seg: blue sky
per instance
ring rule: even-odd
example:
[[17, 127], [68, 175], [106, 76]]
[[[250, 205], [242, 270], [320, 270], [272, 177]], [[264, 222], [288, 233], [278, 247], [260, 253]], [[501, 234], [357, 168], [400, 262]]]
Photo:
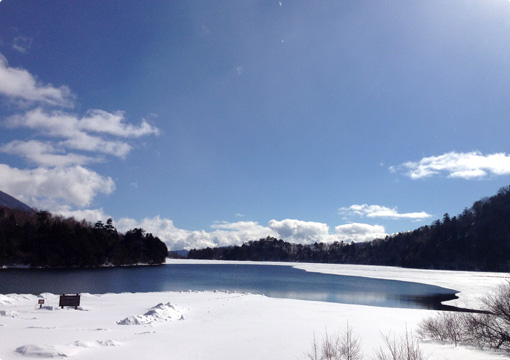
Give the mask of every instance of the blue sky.
[[270, 235], [300, 243], [320, 241], [363, 241], [428, 224], [448, 213], [454, 216], [480, 198], [491, 195], [510, 183], [510, 161], [508, 135], [510, 131], [510, 2], [506, 0], [436, 0], [206, 1], [122, 1], [4, 0], [0, 2], [0, 189], [35, 207], [94, 221], [112, 216], [119, 230], [141, 227], [159, 236], [173, 249], [236, 244]]

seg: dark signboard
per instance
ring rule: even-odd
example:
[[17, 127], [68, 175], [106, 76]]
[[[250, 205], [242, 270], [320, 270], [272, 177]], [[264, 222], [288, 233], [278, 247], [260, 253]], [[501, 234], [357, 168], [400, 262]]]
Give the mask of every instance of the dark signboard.
[[65, 306], [70, 306], [75, 307], [75, 310], [79, 305], [80, 307], [80, 296], [79, 294], [71, 295], [62, 294], [61, 296], [60, 294], [59, 306], [63, 308]]

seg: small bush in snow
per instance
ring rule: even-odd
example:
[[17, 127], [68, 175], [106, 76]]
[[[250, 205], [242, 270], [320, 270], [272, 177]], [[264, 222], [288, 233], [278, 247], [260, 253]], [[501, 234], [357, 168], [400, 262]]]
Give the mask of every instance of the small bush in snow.
[[466, 341], [466, 323], [468, 316], [462, 313], [443, 312], [434, 317], [426, 319], [420, 323], [418, 333], [423, 337], [427, 337], [438, 340], [442, 342], [454, 343], [456, 347], [461, 342]]
[[[307, 354], [309, 360], [363, 360], [363, 356], [360, 339], [354, 335], [352, 330], [347, 323], [346, 331], [335, 336], [331, 336], [327, 334], [320, 344], [315, 338], [312, 345], [312, 351]], [[383, 337], [385, 346], [380, 348], [376, 355], [373, 359], [378, 360], [425, 360], [426, 356], [422, 352], [416, 338], [406, 330], [405, 336], [399, 338], [389, 335]]]
[[421, 350], [417, 339], [406, 329], [405, 334], [399, 338], [389, 335], [383, 336], [385, 346], [380, 348], [376, 356], [376, 360], [423, 360], [428, 359]]
[[443, 342], [448, 342], [456, 344], [463, 343], [476, 346], [480, 348], [489, 348], [510, 351], [510, 280], [494, 293], [482, 299], [482, 313], [442, 313], [435, 317], [424, 320], [420, 325], [420, 335]]
[[359, 338], [353, 334], [352, 328], [347, 323], [345, 332], [340, 333], [335, 336], [330, 336], [326, 331], [326, 335], [322, 342], [319, 344], [315, 338], [312, 347], [312, 351], [308, 355], [308, 360], [360, 360], [363, 358], [361, 350], [361, 343]]

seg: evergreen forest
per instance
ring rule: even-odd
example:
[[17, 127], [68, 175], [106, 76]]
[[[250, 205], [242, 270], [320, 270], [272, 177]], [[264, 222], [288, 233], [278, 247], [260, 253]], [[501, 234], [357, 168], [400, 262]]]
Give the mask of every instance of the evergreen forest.
[[60, 267], [90, 267], [132, 265], [140, 263], [154, 265], [163, 263], [168, 253], [166, 245], [158, 238], [138, 228], [128, 231], [124, 234], [118, 233], [113, 224], [112, 218], [105, 222], [99, 221], [93, 225], [87, 222], [53, 215], [47, 211], [30, 212], [6, 207], [0, 207], [0, 266]]

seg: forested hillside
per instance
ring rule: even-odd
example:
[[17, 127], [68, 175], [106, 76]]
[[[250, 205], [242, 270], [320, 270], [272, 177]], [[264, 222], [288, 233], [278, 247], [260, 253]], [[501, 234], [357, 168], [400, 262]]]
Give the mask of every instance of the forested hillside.
[[124, 234], [118, 233], [109, 218], [105, 225], [100, 221], [93, 225], [85, 221], [77, 221], [73, 218], [66, 218], [59, 216], [52, 216], [48, 211], [30, 212], [0, 206], [0, 266], [27, 265], [35, 267], [91, 267], [107, 265], [129, 265], [141, 263], [152, 264], [160, 264], [165, 261], [168, 251], [166, 245], [156, 237], [136, 228]]
[[435, 269], [499, 271], [510, 271], [510, 186], [499, 190], [497, 195], [477, 201], [472, 207], [463, 211], [460, 215], [451, 217], [446, 213], [441, 220], [437, 220], [429, 226], [424, 226], [412, 231], [400, 233], [385, 238], [362, 243], [354, 243], [335, 242], [331, 244], [317, 243], [310, 245], [298, 245], [271, 238], [248, 242], [241, 246], [222, 248], [190, 250], [188, 258], [269, 261], [288, 261], [366, 264]]

